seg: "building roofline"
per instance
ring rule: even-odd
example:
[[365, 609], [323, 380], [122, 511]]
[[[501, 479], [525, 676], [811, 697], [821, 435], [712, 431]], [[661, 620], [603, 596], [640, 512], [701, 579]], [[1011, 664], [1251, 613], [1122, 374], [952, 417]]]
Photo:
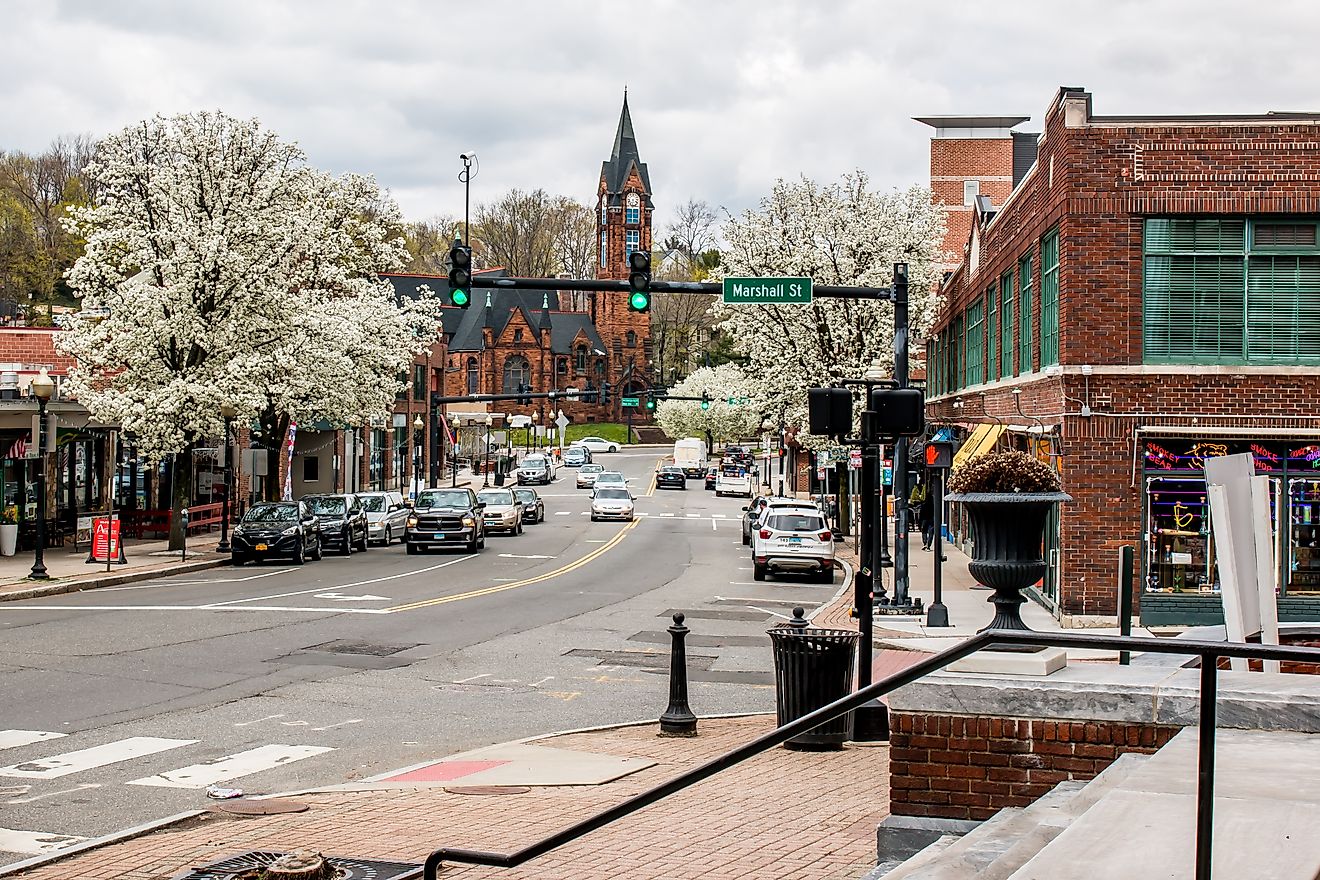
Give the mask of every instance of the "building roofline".
[[1268, 111], [1262, 114], [1203, 114], [1091, 116], [1087, 124], [1103, 126], [1163, 125], [1241, 125], [1260, 124], [1283, 125], [1303, 123], [1320, 124], [1320, 112], [1290, 111]]
[[912, 117], [913, 120], [927, 125], [937, 129], [952, 128], [1010, 128], [1030, 120], [1031, 116], [983, 115], [937, 115], [933, 116]]

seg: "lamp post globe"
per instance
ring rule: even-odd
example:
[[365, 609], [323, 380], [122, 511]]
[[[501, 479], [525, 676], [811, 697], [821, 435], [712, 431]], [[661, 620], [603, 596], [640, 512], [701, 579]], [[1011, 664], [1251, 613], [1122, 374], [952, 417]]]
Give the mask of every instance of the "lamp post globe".
[[230, 499], [233, 489], [233, 476], [232, 447], [231, 442], [232, 424], [237, 415], [237, 408], [226, 399], [219, 408], [224, 423], [223, 446], [225, 453], [224, 492], [222, 498], [222, 532], [221, 537], [215, 552], [229, 554], [232, 550], [229, 539]]
[[31, 392], [37, 401], [39, 413], [36, 442], [38, 454], [36, 462], [37, 500], [37, 517], [35, 535], [35, 559], [29, 575], [31, 579], [41, 580], [48, 579], [49, 575], [44, 564], [44, 546], [46, 539], [46, 475], [45, 458], [47, 451], [45, 447], [46, 429], [46, 406], [54, 392], [54, 383], [43, 366], [38, 375], [30, 383]]

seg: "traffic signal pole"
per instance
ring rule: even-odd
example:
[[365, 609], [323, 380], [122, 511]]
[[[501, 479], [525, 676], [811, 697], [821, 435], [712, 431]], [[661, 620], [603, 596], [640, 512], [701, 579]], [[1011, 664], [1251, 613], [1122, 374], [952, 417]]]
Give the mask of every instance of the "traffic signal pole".
[[[909, 438], [900, 435], [894, 444], [893, 464], [894, 514], [895, 529], [894, 548], [894, 603], [901, 606], [906, 605], [909, 597], [908, 478]], [[898, 389], [909, 388], [909, 316], [907, 264], [900, 263], [894, 265], [893, 284], [894, 322], [894, 378]]]

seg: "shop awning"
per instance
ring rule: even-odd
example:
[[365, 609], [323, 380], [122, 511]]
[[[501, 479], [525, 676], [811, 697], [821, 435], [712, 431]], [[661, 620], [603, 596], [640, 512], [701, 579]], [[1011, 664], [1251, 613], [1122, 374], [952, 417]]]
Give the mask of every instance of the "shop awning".
[[975, 428], [972, 433], [955, 454], [952, 467], [957, 467], [966, 461], [991, 451], [997, 441], [1004, 431], [1004, 425], [997, 423], [982, 423]]

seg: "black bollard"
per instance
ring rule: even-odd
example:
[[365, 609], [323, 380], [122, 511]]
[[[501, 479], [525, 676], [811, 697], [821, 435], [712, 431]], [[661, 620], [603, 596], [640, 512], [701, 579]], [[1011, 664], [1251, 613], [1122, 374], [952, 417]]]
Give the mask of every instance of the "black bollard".
[[796, 629], [804, 629], [808, 627], [808, 622], [804, 617], [804, 609], [801, 607], [795, 607], [793, 610], [793, 617], [785, 626]]
[[674, 625], [668, 628], [672, 638], [669, 706], [659, 720], [661, 736], [697, 736], [697, 719], [689, 707], [685, 645], [684, 639], [690, 630], [683, 625], [684, 616], [681, 612], [673, 615]]

